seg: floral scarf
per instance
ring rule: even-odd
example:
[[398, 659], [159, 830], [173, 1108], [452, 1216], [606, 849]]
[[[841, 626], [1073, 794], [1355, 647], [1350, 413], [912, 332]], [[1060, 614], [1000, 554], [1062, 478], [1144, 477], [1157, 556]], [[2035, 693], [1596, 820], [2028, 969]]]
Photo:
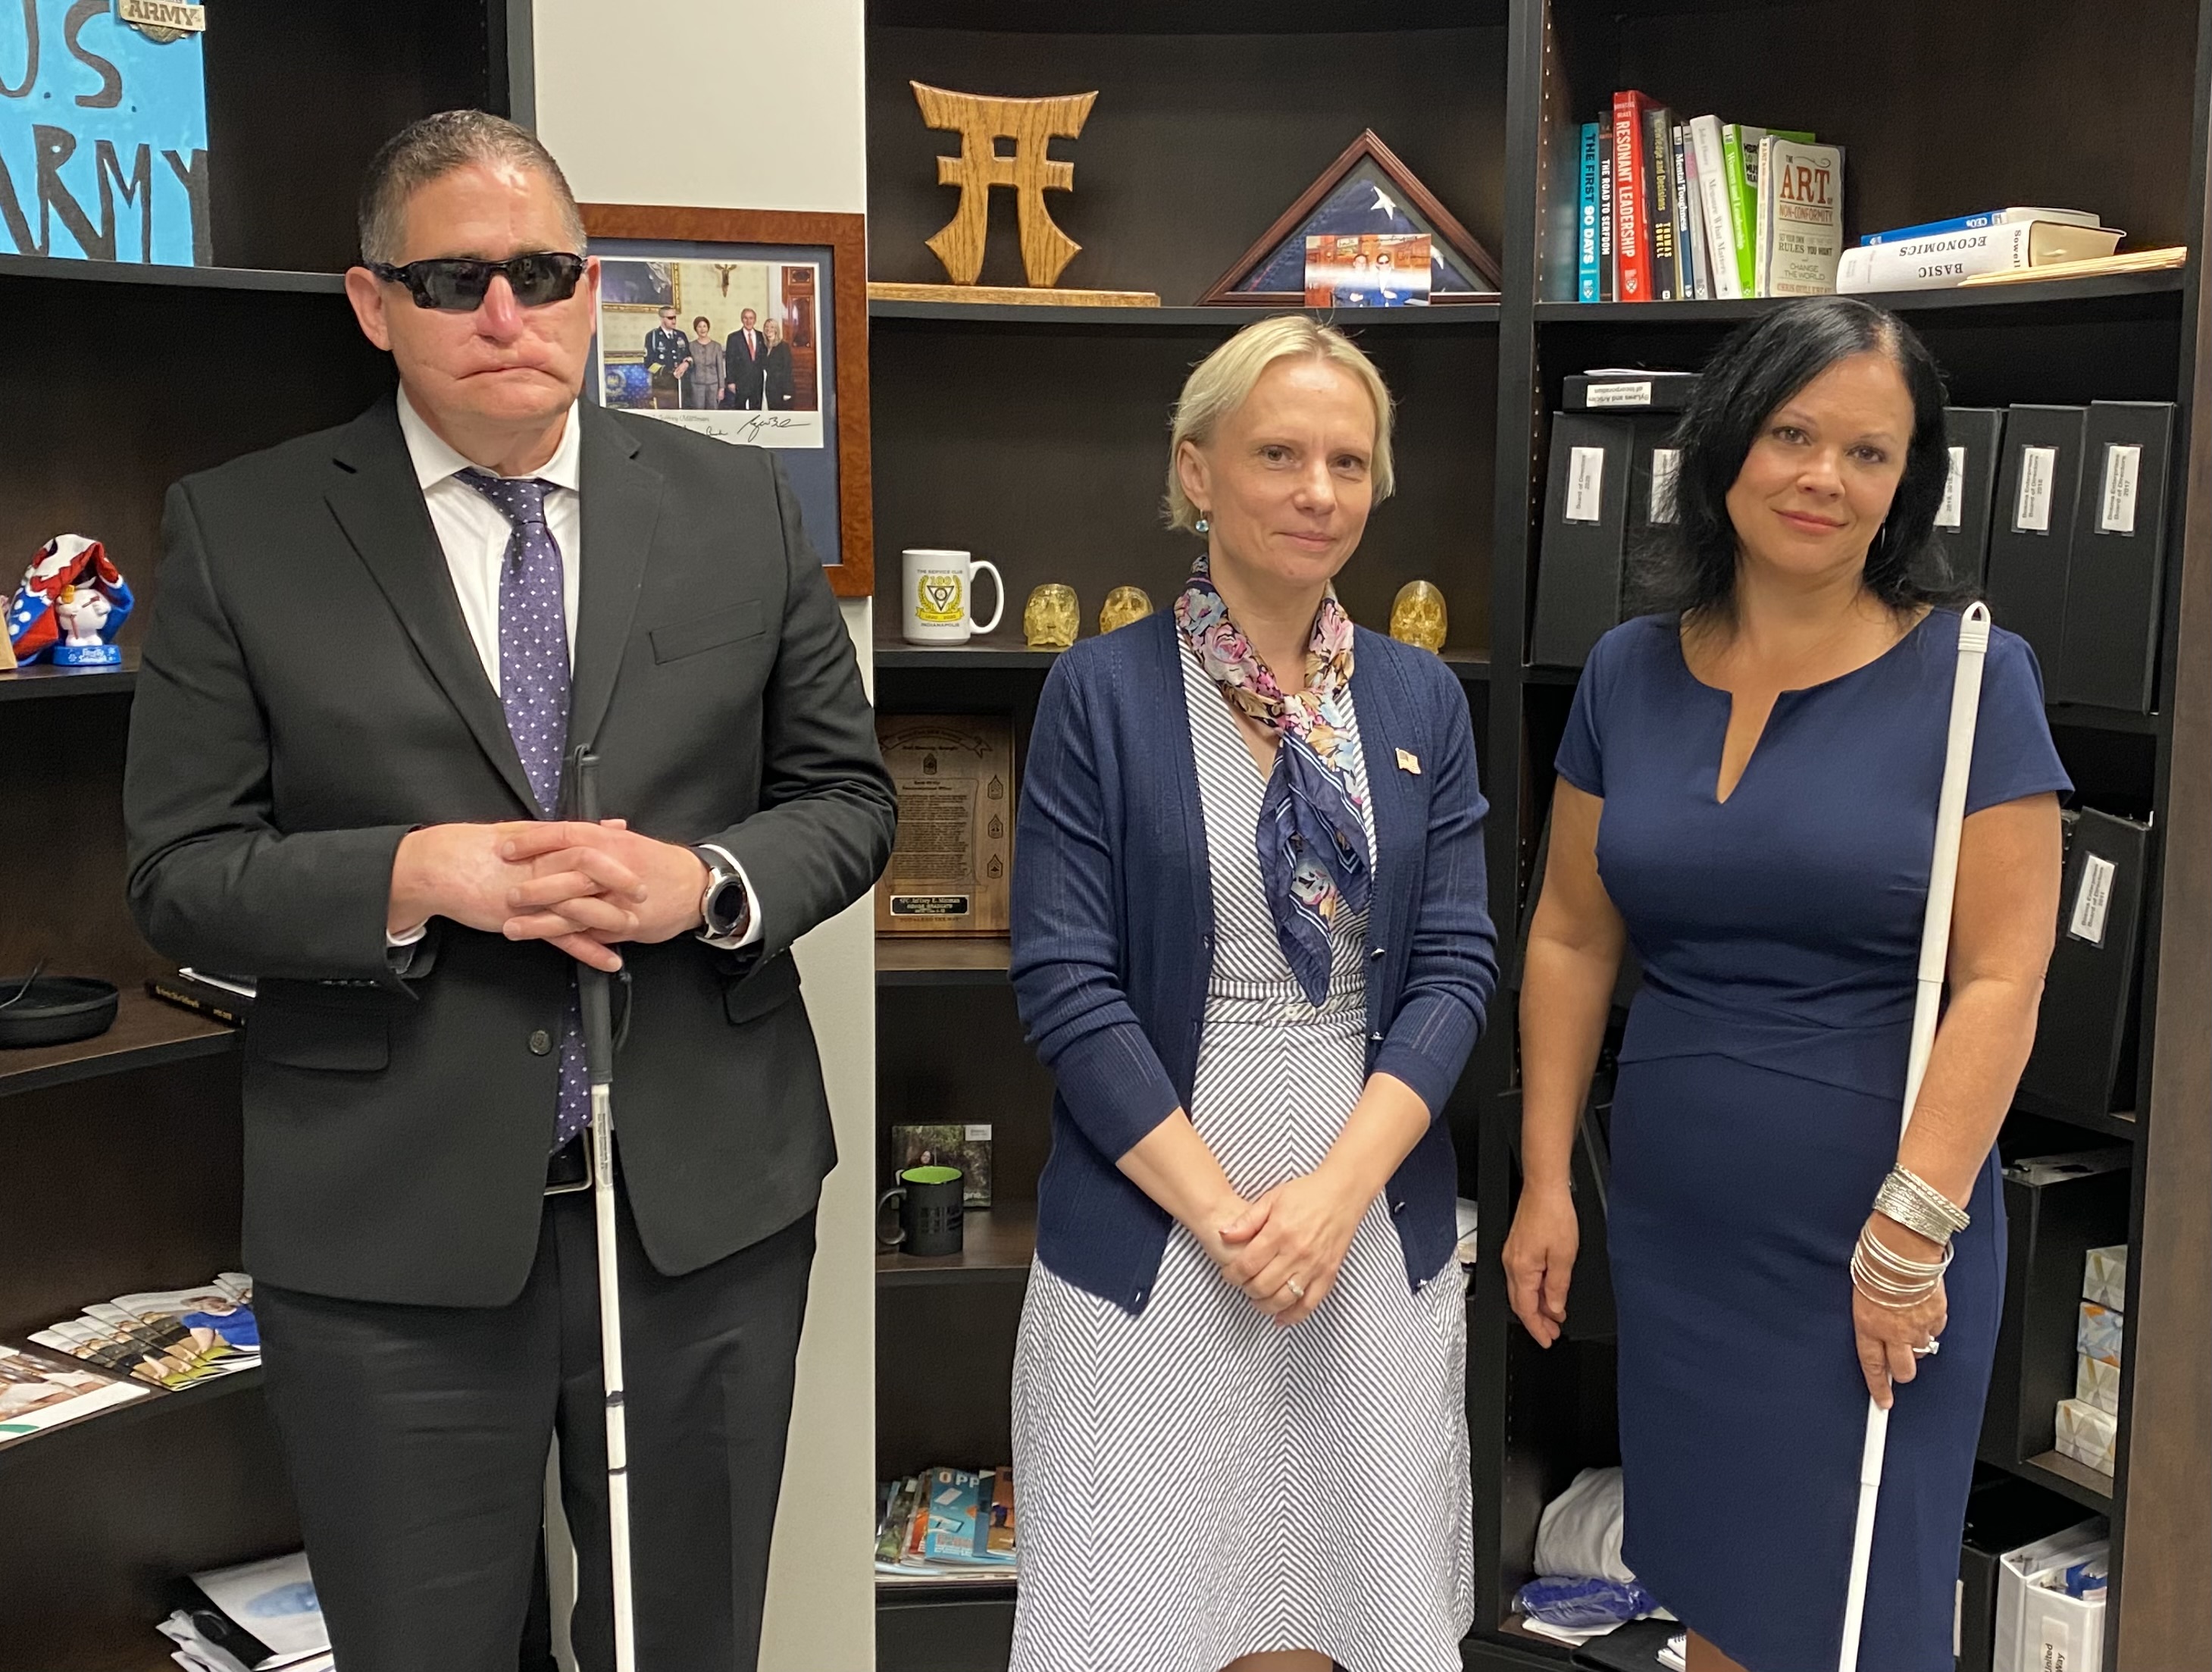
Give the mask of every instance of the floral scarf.
[[1286, 696], [1232, 619], [1202, 557], [1175, 606], [1178, 628], [1202, 667], [1238, 712], [1278, 733], [1280, 742], [1255, 832], [1263, 886], [1285, 958], [1309, 1001], [1318, 1007], [1326, 999], [1331, 970], [1330, 927], [1340, 908], [1366, 909], [1371, 881], [1364, 823], [1352, 792], [1346, 739], [1322, 714], [1323, 702], [1347, 687], [1353, 672], [1354, 625], [1330, 589], [1317, 611], [1306, 657], [1306, 690]]

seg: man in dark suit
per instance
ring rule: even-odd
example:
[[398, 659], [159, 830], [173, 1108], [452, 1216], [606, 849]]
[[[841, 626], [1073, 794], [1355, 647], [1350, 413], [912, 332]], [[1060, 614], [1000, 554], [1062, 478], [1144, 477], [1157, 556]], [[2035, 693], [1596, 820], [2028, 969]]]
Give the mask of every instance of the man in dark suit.
[[[395, 358], [401, 389], [352, 423], [186, 479], [170, 491], [161, 591], [137, 692], [125, 792], [133, 910], [150, 942], [179, 960], [260, 978], [244, 1066], [246, 1261], [255, 1277], [270, 1400], [337, 1657], [349, 1672], [514, 1672], [539, 1533], [543, 1468], [556, 1432], [582, 1589], [573, 1631], [582, 1665], [604, 1672], [612, 1651], [591, 1197], [563, 1193], [585, 1138], [574, 959], [623, 972], [626, 1037], [617, 1059], [623, 1281], [639, 1645], [646, 1666], [753, 1667], [821, 1179], [835, 1161], [830, 1119], [791, 943], [865, 893], [888, 856], [896, 812], [849, 638], [773, 456], [580, 402], [599, 282], [567, 185], [534, 137], [495, 117], [460, 111], [410, 126], [372, 164], [349, 295], [365, 334]], [[588, 744], [600, 757], [605, 825], [557, 822], [563, 751]]]
[[740, 329], [731, 335], [726, 345], [726, 361], [733, 405], [737, 410], [760, 410], [764, 404], [766, 341], [759, 329], [756, 311], [748, 307], [741, 312]]

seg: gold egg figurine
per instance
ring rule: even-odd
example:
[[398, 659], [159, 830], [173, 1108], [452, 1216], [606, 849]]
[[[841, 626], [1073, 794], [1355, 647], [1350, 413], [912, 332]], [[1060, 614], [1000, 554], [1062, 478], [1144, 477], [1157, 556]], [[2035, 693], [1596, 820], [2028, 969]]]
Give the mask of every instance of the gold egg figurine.
[[1448, 636], [1449, 618], [1446, 600], [1439, 589], [1427, 580], [1413, 580], [1400, 589], [1393, 601], [1389, 629], [1391, 637], [1402, 642], [1433, 652], [1441, 653]]
[[1026, 647], [1032, 649], [1062, 650], [1073, 645], [1079, 629], [1079, 603], [1074, 590], [1061, 583], [1048, 583], [1034, 588], [1025, 605], [1022, 623]]
[[1106, 598], [1100, 611], [1099, 629], [1103, 635], [1153, 614], [1153, 605], [1146, 593], [1135, 586], [1121, 586], [1114, 588]]

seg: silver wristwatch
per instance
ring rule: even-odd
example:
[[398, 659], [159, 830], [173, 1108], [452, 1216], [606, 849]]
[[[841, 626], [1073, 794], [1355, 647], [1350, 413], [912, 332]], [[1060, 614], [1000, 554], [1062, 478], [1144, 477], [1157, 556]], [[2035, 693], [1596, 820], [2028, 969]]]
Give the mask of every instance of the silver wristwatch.
[[709, 872], [701, 900], [702, 927], [696, 938], [719, 950], [735, 951], [752, 924], [752, 903], [744, 879], [732, 857], [716, 847], [702, 846], [693, 848]]

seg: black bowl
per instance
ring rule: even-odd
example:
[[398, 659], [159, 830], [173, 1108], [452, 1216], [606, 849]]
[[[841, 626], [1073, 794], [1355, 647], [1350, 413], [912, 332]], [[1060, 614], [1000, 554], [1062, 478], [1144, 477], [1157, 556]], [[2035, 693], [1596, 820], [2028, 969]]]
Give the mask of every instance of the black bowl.
[[0, 1049], [57, 1045], [92, 1037], [106, 1031], [116, 1019], [119, 995], [114, 984], [94, 978], [41, 976], [12, 1003], [6, 1001], [23, 987], [22, 977], [0, 976]]

